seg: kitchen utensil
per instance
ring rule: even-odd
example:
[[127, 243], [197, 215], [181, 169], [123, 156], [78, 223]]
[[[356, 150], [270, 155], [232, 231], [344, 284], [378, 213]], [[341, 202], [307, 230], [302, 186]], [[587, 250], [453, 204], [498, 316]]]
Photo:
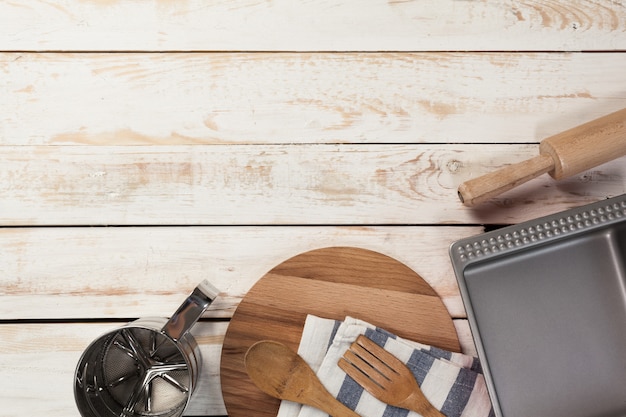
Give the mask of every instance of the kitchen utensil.
[[245, 356], [245, 366], [249, 376], [259, 389], [276, 398], [295, 402], [312, 406], [321, 410], [334, 417], [359, 417], [359, 415], [341, 403], [330, 394], [322, 384], [308, 364], [295, 352], [284, 345], [274, 341], [264, 340], [256, 343], [249, 348]]
[[338, 363], [340, 368], [373, 396], [384, 403], [414, 411], [425, 417], [446, 417], [433, 406], [424, 395], [410, 369], [400, 360], [365, 336], [360, 335], [345, 353]]
[[461, 184], [458, 189], [458, 195], [463, 204], [467, 206], [474, 206], [545, 173], [549, 173], [554, 179], [559, 180], [579, 173], [622, 156], [626, 154], [626, 108], [615, 112], [542, 140], [539, 147], [539, 155], [531, 159], [505, 167], [496, 171], [468, 181]]
[[194, 339], [188, 331], [220, 292], [206, 280], [199, 284], [169, 320], [165, 318], [145, 318], [136, 320], [120, 328], [103, 335], [90, 344], [80, 358], [75, 374], [74, 387], [75, 399], [82, 417], [138, 417], [143, 416], [166, 417], [176, 417], [181, 415], [189, 402], [197, 381], [201, 362], [200, 352]]
[[496, 416], [501, 417], [528, 416], [581, 417], [626, 415], [624, 396], [626, 375], [626, 195], [616, 197], [457, 241], [450, 248], [451, 258]]
[[307, 314], [343, 321], [349, 315], [383, 327], [401, 337], [422, 342], [452, 351], [460, 351], [457, 333], [449, 313], [442, 301], [426, 281], [410, 268], [394, 259], [374, 251], [350, 247], [329, 247], [306, 252], [286, 260], [269, 271], [250, 289], [237, 308], [230, 322], [224, 339], [220, 365], [221, 386], [228, 417], [276, 417], [281, 401], [262, 393], [248, 377], [244, 364], [244, 354], [253, 343], [267, 339], [278, 341], [297, 352]]

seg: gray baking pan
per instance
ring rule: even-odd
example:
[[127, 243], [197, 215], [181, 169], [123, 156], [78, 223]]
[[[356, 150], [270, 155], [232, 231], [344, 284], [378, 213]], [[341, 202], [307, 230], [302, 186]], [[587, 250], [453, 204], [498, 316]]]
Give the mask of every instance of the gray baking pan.
[[626, 194], [578, 208], [489, 232], [453, 243], [450, 248], [451, 258], [496, 415], [500, 417], [599, 417], [626, 416]]

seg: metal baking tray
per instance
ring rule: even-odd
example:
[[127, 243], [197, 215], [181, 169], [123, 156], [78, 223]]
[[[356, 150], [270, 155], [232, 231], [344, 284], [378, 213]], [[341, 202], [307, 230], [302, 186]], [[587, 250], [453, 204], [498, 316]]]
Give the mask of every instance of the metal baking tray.
[[595, 203], [457, 241], [450, 246], [450, 254], [496, 416], [501, 417], [557, 417], [626, 416], [626, 194]]

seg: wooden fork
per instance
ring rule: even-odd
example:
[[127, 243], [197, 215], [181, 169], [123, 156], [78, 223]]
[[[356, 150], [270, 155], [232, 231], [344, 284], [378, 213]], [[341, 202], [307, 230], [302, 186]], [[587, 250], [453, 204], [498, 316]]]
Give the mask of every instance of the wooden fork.
[[406, 365], [390, 353], [382, 348], [365, 336], [361, 335], [357, 339], [344, 354], [338, 363], [339, 367], [376, 398], [385, 403], [417, 412], [425, 417], [446, 417], [435, 408], [426, 398], [422, 392], [414, 376]]

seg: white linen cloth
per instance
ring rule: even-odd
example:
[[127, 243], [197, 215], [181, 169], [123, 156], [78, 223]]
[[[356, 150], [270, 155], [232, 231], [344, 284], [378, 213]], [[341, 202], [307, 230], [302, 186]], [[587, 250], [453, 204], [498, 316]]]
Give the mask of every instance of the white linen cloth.
[[[306, 320], [298, 352], [316, 373], [329, 392], [363, 417], [419, 417], [417, 413], [385, 404], [376, 399], [361, 387], [338, 367], [337, 362], [360, 334], [364, 335], [383, 347], [407, 364], [415, 376], [426, 398], [447, 417], [490, 417], [494, 415], [479, 360], [472, 356], [452, 352], [400, 338], [386, 331], [361, 320], [347, 316], [343, 322], [309, 315]], [[327, 417], [325, 413], [317, 409], [287, 401], [282, 401], [277, 417]]]

